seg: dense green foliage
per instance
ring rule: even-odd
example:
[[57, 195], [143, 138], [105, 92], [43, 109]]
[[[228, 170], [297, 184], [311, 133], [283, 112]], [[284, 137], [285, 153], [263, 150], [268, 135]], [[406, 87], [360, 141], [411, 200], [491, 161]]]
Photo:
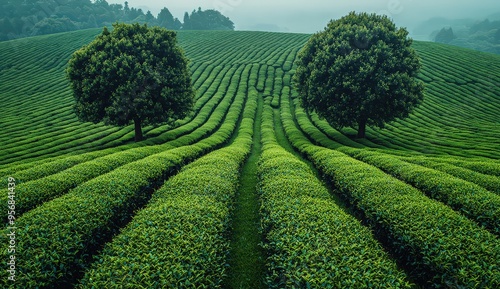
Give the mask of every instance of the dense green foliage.
[[211, 9], [202, 11], [200, 7], [198, 10], [195, 10], [189, 15], [186, 13], [184, 17], [184, 22], [182, 26], [182, 30], [234, 30], [234, 23], [227, 17], [223, 15], [218, 11]]
[[313, 35], [299, 55], [297, 71], [294, 78], [301, 100], [302, 106], [308, 111], [315, 112], [336, 128], [358, 125], [358, 137], [364, 138], [366, 125], [383, 127], [385, 123], [401, 118], [407, 117], [411, 111], [423, 101], [423, 85], [415, 79], [420, 70], [420, 61], [411, 45], [412, 41], [407, 38], [408, 33], [404, 28], [397, 29], [395, 25], [388, 17], [365, 13], [357, 14], [353, 12], [347, 16], [329, 23], [325, 30]]
[[263, 150], [259, 164], [259, 191], [262, 201], [263, 218], [262, 222], [267, 241], [264, 247], [269, 251], [267, 284], [269, 288], [374, 288], [411, 288], [411, 284], [406, 279], [405, 274], [401, 272], [373, 238], [370, 232], [360, 224], [357, 220], [340, 209], [331, 198], [328, 191], [315, 176], [307, 165], [277, 144], [272, 118], [272, 111], [268, 105], [264, 112], [262, 123], [262, 134]]
[[[223, 31], [178, 31], [179, 44], [191, 60], [188, 65], [194, 91], [193, 112], [169, 125], [143, 127], [147, 140], [135, 144], [133, 125], [118, 128], [78, 121], [71, 109], [75, 102], [64, 71], [73, 51], [95, 38], [102, 30], [92, 29], [0, 43], [0, 122], [5, 129], [0, 137], [0, 186], [7, 188], [10, 176], [16, 180], [16, 283], [8, 282], [9, 271], [1, 271], [0, 288], [62, 287], [97, 288], [169, 288], [190, 287], [236, 288], [245, 282], [228, 282], [229, 277], [245, 278], [232, 260], [237, 259], [249, 269], [260, 266], [251, 254], [233, 255], [247, 247], [229, 240], [247, 237], [234, 228], [236, 211], [241, 205], [237, 188], [250, 186], [240, 168], [251, 160], [258, 169], [251, 193], [261, 208], [250, 213], [263, 231], [255, 236], [262, 246], [257, 255], [266, 268], [254, 271], [266, 288], [337, 288], [408, 288], [412, 283], [421, 288], [496, 288], [500, 286], [500, 244], [498, 238], [498, 196], [500, 189], [500, 125], [497, 114], [500, 109], [500, 57], [441, 44], [416, 42], [412, 45], [423, 60], [419, 79], [426, 82], [426, 99], [408, 118], [387, 124], [384, 130], [368, 128], [365, 140], [356, 138], [355, 128], [336, 129], [300, 105], [300, 94], [290, 86], [297, 67], [294, 60], [311, 35]], [[7, 228], [0, 235], [1, 259], [9, 259]], [[255, 159], [245, 159], [260, 139], [262, 146]], [[6, 194], [0, 197], [1, 203], [10, 200]], [[1, 214], [4, 223], [9, 212]]]
[[178, 18], [174, 18], [174, 17], [168, 9], [169, 8], [163, 8], [158, 15], [157, 20], [159, 26], [174, 30], [178, 30], [182, 27], [182, 23], [180, 22]]
[[453, 32], [453, 29], [451, 28], [444, 28], [435, 36], [434, 40], [437, 42], [444, 43], [450, 43], [453, 39], [457, 38], [456, 37]]
[[172, 123], [178, 119], [184, 118], [192, 109], [194, 93], [191, 84], [191, 78], [188, 70], [187, 61], [182, 51], [178, 46], [175, 32], [156, 27], [150, 28], [136, 24], [113, 24], [114, 29], [110, 32], [106, 29], [89, 44], [80, 49], [73, 54], [68, 64], [67, 73], [75, 99], [74, 111], [81, 121], [88, 121], [96, 123], [103, 121], [108, 125], [126, 126], [133, 122], [135, 126], [135, 141], [143, 140], [142, 131], [142, 125]]
[[128, 2], [124, 0], [124, 5], [118, 4], [110, 4], [105, 0], [94, 1], [88, 0], [27, 0], [23, 1], [11, 0], [0, 1], [0, 41], [9, 40], [17, 38], [71, 31], [75, 30], [108, 26], [115, 22], [138, 23], [161, 27], [173, 30], [185, 29], [208, 30], [234, 30], [233, 22], [216, 10], [193, 11], [193, 21], [188, 21], [183, 24], [180, 20], [172, 15], [168, 8], [164, 7], [156, 17], [149, 11], [145, 12], [139, 8], [129, 7]]
[[487, 19], [471, 24], [454, 25], [451, 27], [447, 27], [443, 28], [434, 35], [431, 35], [432, 39], [435, 41], [482, 51], [493, 53], [500, 54], [500, 20], [492, 21]]
[[[491, 234], [460, 214], [439, 202], [425, 197], [419, 190], [392, 177], [377, 168], [354, 159], [339, 151], [313, 145], [306, 136], [294, 124], [288, 100], [283, 100], [281, 117], [288, 137], [295, 147], [312, 161], [319, 170], [351, 204], [373, 228], [379, 237], [383, 241], [399, 256], [399, 260], [408, 267], [408, 271], [422, 286], [436, 288], [443, 286], [454, 288], [493, 288], [500, 285], [500, 243], [495, 235]], [[436, 181], [441, 184], [441, 180]]]

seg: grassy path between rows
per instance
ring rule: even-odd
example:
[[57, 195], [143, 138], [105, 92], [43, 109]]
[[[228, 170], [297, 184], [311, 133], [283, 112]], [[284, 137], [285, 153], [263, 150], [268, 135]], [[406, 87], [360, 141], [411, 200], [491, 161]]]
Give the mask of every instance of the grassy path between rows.
[[257, 163], [259, 159], [261, 151], [261, 134], [260, 130], [263, 105], [263, 101], [259, 95], [257, 111], [254, 123], [254, 130], [252, 150], [247, 160], [242, 169], [241, 175], [240, 186], [236, 196], [236, 203], [233, 218], [233, 230], [231, 238], [231, 249], [229, 259], [229, 270], [225, 288], [256, 288], [254, 289], [264, 288], [265, 262], [265, 256], [260, 244], [262, 237], [259, 230], [260, 225], [259, 200], [256, 191], [256, 186], [258, 182], [257, 175]]

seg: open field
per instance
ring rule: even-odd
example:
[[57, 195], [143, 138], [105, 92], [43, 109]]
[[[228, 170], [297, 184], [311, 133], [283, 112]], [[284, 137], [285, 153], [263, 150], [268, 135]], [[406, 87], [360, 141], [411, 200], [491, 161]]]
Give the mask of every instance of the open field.
[[[384, 129], [367, 129], [367, 139], [356, 139], [352, 127], [337, 131], [315, 115], [305, 114], [291, 85], [295, 57], [310, 35], [260, 32], [178, 32], [178, 38], [189, 59], [196, 96], [194, 113], [172, 126], [144, 127], [145, 141], [134, 143], [134, 126], [120, 128], [79, 122], [72, 111], [73, 98], [64, 71], [71, 53], [94, 38], [101, 30], [93, 29], [0, 42], [0, 172], [1, 202], [7, 206], [9, 177], [15, 179], [15, 282], [8, 280], [10, 272], [1, 270], [0, 287], [7, 288], [500, 288], [500, 56], [433, 43], [415, 42], [414, 47], [422, 59], [423, 69], [420, 78], [426, 85], [426, 100], [409, 118], [391, 123]], [[8, 210], [0, 211], [5, 226], [0, 236], [1, 260], [5, 267], [13, 254], [9, 249]]]

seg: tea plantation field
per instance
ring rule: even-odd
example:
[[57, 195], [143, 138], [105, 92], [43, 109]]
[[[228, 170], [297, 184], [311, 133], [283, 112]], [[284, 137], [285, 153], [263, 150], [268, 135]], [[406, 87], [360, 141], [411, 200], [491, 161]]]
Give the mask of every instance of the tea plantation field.
[[[178, 32], [179, 42], [189, 59], [196, 96], [194, 113], [172, 126], [144, 127], [145, 141], [135, 143], [133, 126], [115, 127], [79, 122], [72, 111], [73, 98], [64, 71], [70, 55], [101, 32], [95, 29], [0, 42], [0, 196], [3, 230], [0, 236], [0, 288], [500, 288], [500, 56], [428, 42], [413, 43], [424, 64], [420, 77], [426, 86], [425, 102], [408, 118], [391, 123], [384, 129], [367, 129], [367, 139], [355, 139], [355, 129], [336, 130], [313, 114], [305, 114], [290, 81], [294, 73], [294, 59], [310, 35], [260, 32]], [[15, 213], [7, 207], [15, 203]]]

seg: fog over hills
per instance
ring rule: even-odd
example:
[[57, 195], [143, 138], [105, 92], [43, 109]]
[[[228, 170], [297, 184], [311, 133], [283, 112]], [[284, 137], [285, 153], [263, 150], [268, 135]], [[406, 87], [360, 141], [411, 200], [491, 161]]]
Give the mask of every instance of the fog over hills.
[[[368, 2], [360, 0], [348, 1], [326, 1], [322, 0], [294, 1], [278, 0], [272, 1], [256, 0], [252, 1], [244, 0], [193, 0], [175, 1], [153, 0], [128, 0], [130, 6], [143, 9], [146, 13], [148, 9], [156, 16], [163, 7], [168, 7], [175, 17], [182, 19], [184, 12], [189, 12], [199, 7], [206, 9], [217, 9], [230, 18], [236, 25], [236, 30], [258, 30], [292, 32], [314, 33], [323, 29], [330, 19], [337, 19], [352, 11], [363, 12], [373, 12], [387, 15], [393, 19], [398, 26], [407, 27], [413, 38], [427, 40], [431, 29], [436, 30], [442, 28], [442, 24], [457, 19], [468, 19], [472, 21], [484, 20], [495, 12], [498, 18], [500, 8], [497, 0], [471, 1], [438, 1], [424, 0], [420, 1], [408, 0], [377, 0]], [[435, 28], [429, 27], [429, 19], [438, 18], [442, 19]], [[109, 3], [123, 4], [123, 0], [108, 0]]]

